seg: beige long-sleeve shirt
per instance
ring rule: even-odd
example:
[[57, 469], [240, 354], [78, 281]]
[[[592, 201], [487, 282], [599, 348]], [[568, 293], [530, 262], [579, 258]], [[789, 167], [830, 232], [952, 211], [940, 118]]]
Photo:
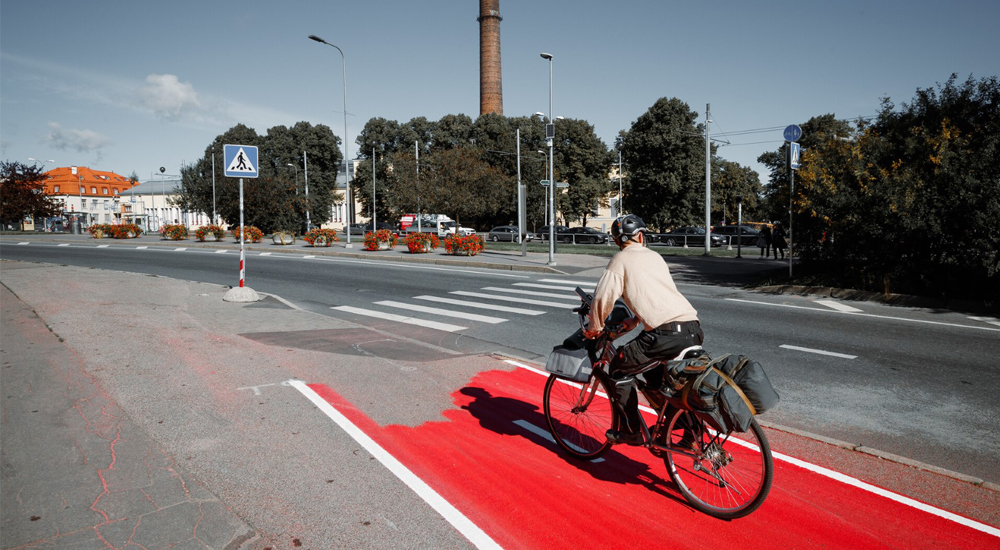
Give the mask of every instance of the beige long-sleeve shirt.
[[647, 331], [670, 322], [698, 321], [697, 312], [677, 289], [666, 263], [659, 254], [638, 244], [631, 244], [615, 255], [609, 263], [597, 286], [590, 315], [589, 330], [598, 331], [603, 328], [605, 320], [612, 310], [617, 299], [621, 298], [643, 324]]

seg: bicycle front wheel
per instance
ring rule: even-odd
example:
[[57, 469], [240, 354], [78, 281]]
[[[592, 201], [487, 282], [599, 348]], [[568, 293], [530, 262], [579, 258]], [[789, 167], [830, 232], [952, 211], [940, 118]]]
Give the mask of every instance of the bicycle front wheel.
[[769, 444], [763, 431], [754, 418], [747, 432], [718, 433], [689, 411], [678, 411], [668, 424], [668, 435], [671, 447], [690, 449], [694, 457], [668, 451], [664, 460], [670, 476], [686, 500], [696, 509], [711, 516], [727, 520], [743, 517], [755, 511], [764, 501], [770, 490], [773, 477], [773, 462]]
[[611, 443], [606, 436], [606, 432], [616, 426], [618, 413], [609, 397], [613, 395], [611, 381], [603, 371], [595, 371], [587, 383], [579, 383], [563, 379], [550, 375], [544, 390], [544, 412], [550, 431], [558, 445], [569, 454], [582, 460], [592, 460], [597, 458], [611, 447]]

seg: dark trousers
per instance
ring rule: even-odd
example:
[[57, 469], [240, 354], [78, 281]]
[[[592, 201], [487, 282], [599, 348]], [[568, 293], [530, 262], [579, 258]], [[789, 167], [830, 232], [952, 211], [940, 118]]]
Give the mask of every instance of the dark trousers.
[[[625, 414], [621, 431], [628, 433], [637, 433], [641, 424], [638, 409], [638, 399], [634, 376], [644, 366], [653, 361], [672, 359], [685, 348], [703, 344], [704, 336], [698, 321], [677, 323], [669, 323], [648, 331], [643, 332], [636, 338], [620, 347], [610, 366], [611, 374], [616, 383], [616, 399]], [[648, 386], [658, 388], [662, 383], [663, 365], [641, 372]]]

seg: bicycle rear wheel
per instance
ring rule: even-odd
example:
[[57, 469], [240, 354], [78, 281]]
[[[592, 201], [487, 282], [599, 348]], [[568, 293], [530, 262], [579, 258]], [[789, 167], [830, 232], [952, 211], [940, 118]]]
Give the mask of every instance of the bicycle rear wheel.
[[544, 390], [544, 412], [550, 431], [558, 445], [569, 454], [579, 459], [592, 460], [597, 458], [611, 447], [611, 442], [607, 440], [605, 433], [617, 425], [618, 411], [608, 397], [613, 395], [613, 386], [606, 374], [596, 370], [588, 383], [577, 383], [550, 375]]
[[669, 475], [687, 501], [697, 510], [720, 519], [736, 519], [752, 513], [763, 503], [770, 490], [773, 477], [773, 462], [769, 444], [763, 431], [754, 418], [747, 432], [734, 432], [727, 434], [716, 432], [689, 411], [678, 411], [668, 424], [670, 446], [683, 447], [693, 438], [696, 458], [669, 451], [664, 459]]

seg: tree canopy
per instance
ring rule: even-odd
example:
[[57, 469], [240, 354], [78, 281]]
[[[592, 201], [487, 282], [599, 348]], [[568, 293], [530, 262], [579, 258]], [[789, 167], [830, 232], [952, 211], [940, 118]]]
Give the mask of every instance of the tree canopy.
[[42, 219], [59, 215], [61, 211], [61, 205], [52, 197], [44, 193], [45, 175], [38, 166], [28, 165], [15, 161], [11, 162], [3, 161], [0, 165], [0, 223], [5, 227], [10, 224], [23, 228], [23, 223], [27, 218]]

